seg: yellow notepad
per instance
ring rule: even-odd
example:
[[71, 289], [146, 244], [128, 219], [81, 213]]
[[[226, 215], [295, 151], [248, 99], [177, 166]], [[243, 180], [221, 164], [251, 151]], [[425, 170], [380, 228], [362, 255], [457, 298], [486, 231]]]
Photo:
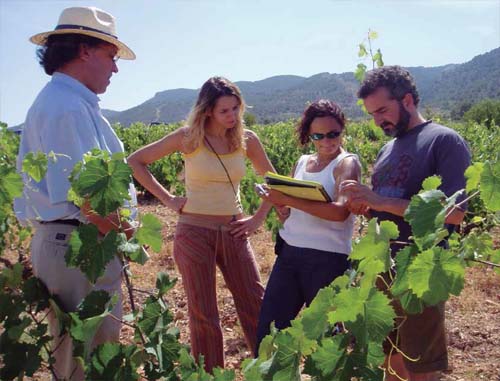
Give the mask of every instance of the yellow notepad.
[[291, 196], [310, 200], [328, 202], [333, 202], [321, 183], [314, 181], [300, 180], [287, 176], [280, 175], [266, 171], [264, 178], [269, 187]]

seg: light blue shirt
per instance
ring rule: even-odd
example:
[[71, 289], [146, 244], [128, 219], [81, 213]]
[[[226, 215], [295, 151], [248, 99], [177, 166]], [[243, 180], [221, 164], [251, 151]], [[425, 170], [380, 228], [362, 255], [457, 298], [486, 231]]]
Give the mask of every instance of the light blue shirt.
[[[70, 187], [68, 178], [75, 164], [82, 159], [84, 154], [94, 148], [105, 150], [111, 153], [124, 152], [124, 146], [100, 111], [98, 96], [77, 80], [70, 76], [56, 72], [49, 83], [42, 89], [28, 112], [22, 133], [17, 163], [18, 172], [21, 172], [22, 160], [27, 153], [40, 151], [47, 154], [52, 151], [57, 154], [57, 161], [49, 160], [46, 176], [38, 183], [23, 173], [24, 187], [23, 196], [14, 200], [14, 208], [17, 218], [23, 223], [30, 221], [51, 221], [61, 219], [78, 219], [85, 222], [84, 217], [73, 203], [67, 201], [67, 193]], [[129, 190], [132, 208], [137, 205], [135, 189], [132, 183]]]

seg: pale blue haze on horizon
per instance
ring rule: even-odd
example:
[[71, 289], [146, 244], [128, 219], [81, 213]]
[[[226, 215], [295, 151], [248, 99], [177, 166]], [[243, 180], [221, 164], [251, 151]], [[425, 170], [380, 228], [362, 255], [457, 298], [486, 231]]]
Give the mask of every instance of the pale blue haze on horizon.
[[116, 17], [119, 38], [137, 53], [137, 61], [119, 61], [119, 73], [113, 77], [106, 93], [101, 96], [101, 107], [120, 111], [136, 106], [154, 96], [156, 92], [178, 88], [198, 88], [212, 75], [223, 75], [234, 81], [255, 81], [278, 75], [297, 75], [307, 77], [321, 72], [338, 73], [353, 71], [358, 63], [357, 46], [364, 39], [369, 28], [379, 33], [374, 47], [381, 49], [386, 64], [429, 67], [464, 62], [500, 46], [500, 0], [370, 0], [311, 0], [307, 1], [285, 0], [147, 0], [143, 1], [113, 0], [0, 0], [0, 121], [13, 125], [21, 124], [37, 93], [50, 78], [36, 62], [36, 46], [27, 41], [31, 35], [53, 29], [62, 10], [67, 7], [92, 5], [107, 11]]

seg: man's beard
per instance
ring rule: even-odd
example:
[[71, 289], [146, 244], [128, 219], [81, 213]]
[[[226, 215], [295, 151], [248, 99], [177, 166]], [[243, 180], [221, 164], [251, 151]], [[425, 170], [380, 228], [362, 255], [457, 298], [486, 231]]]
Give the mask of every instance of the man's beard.
[[394, 125], [394, 129], [388, 130], [384, 129], [383, 127], [388, 124], [393, 124], [388, 122], [385, 122], [381, 125], [385, 134], [388, 136], [397, 138], [403, 136], [407, 132], [409, 125], [411, 114], [404, 108], [403, 103], [399, 101], [399, 118], [398, 122]]

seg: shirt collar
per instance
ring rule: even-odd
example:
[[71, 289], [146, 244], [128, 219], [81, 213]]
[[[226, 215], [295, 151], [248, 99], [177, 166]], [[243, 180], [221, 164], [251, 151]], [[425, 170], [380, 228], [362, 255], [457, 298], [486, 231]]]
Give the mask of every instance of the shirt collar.
[[91, 104], [96, 106], [100, 100], [98, 96], [79, 81], [73, 77], [63, 73], [59, 72], [55, 72], [52, 74], [52, 78], [51, 82], [55, 84], [62, 84], [69, 87], [76, 92]]

